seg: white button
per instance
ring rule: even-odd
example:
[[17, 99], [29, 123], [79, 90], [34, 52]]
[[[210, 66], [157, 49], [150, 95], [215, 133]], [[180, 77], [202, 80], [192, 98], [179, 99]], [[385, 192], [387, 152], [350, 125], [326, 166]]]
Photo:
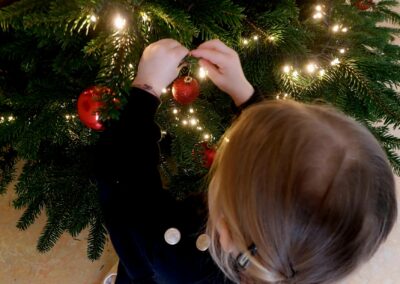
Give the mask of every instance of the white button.
[[206, 234], [202, 234], [197, 238], [196, 245], [197, 249], [201, 251], [206, 251], [209, 247], [211, 242], [210, 237]]
[[180, 242], [181, 236], [180, 232], [178, 229], [174, 228], [170, 228], [165, 232], [164, 237], [165, 241], [170, 245], [175, 245]]

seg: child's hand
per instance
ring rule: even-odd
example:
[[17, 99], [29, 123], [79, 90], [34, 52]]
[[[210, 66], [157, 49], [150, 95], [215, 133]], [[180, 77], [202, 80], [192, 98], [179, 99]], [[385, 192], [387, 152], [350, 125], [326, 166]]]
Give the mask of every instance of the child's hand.
[[178, 42], [172, 39], [162, 39], [147, 46], [144, 51], [138, 66], [137, 74], [133, 82], [133, 85], [138, 86], [143, 86], [148, 90], [152, 88], [155, 95], [159, 97], [161, 95], [162, 89], [166, 87], [178, 76], [179, 70], [178, 66], [184, 57], [188, 54], [189, 50], [187, 49]]
[[244, 75], [238, 54], [232, 49], [228, 47], [218, 39], [208, 41], [202, 44], [195, 50], [191, 51], [192, 56], [200, 58], [199, 64], [208, 71], [208, 75], [209, 77], [217, 87], [231, 96], [237, 106], [240, 105], [249, 99], [254, 92], [254, 88], [252, 86], [247, 80]]

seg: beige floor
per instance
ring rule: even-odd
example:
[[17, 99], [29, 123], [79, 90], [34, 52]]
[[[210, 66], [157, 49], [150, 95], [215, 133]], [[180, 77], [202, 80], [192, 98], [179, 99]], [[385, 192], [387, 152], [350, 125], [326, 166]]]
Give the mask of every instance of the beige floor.
[[15, 196], [11, 188], [6, 195], [0, 196], [0, 284], [100, 284], [113, 265], [117, 262], [117, 258], [109, 241], [100, 260], [93, 262], [89, 261], [86, 256], [87, 236], [87, 230], [75, 239], [65, 233], [56, 245], [49, 253], [43, 254], [38, 253], [36, 249], [37, 240], [46, 220], [43, 215], [26, 231], [19, 231], [15, 225], [22, 213], [12, 208], [12, 201]]

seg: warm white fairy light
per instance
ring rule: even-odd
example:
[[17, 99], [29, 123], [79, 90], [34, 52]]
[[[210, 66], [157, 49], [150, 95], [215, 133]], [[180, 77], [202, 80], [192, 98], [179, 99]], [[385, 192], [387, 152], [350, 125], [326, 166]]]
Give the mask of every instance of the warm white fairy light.
[[296, 69], [294, 72], [293, 70], [292, 76], [295, 78], [297, 78], [299, 75], [298, 71]]
[[13, 116], [9, 116], [8, 119], [8, 121], [13, 121], [14, 119], [14, 117]]
[[315, 19], [321, 19], [323, 16], [322, 12], [318, 12], [314, 14], [313, 17]]
[[286, 92], [284, 95], [284, 99], [287, 99], [288, 95]]
[[125, 27], [126, 23], [126, 19], [122, 17], [119, 15], [117, 15], [114, 19], [114, 24], [115, 28], [117, 28], [119, 30], [123, 29]]
[[245, 39], [244, 38], [243, 43], [244, 45], [248, 45], [249, 44], [249, 40]]
[[306, 69], [308, 73], [314, 73], [316, 71], [317, 67], [314, 63], [309, 63], [308, 65], [307, 63]]
[[168, 133], [165, 131], [166, 130], [162, 131], [161, 132], [162, 135], [166, 135]]
[[192, 126], [196, 126], [198, 124], [198, 120], [196, 118], [192, 118], [191, 120], [190, 118], [190, 123]]
[[337, 32], [339, 31], [340, 27], [337, 23], [336, 26], [335, 24], [332, 28], [332, 31], [336, 33]]
[[167, 93], [167, 89], [165, 88], [163, 88], [162, 91], [163, 94], [166, 94]]
[[91, 15], [90, 18], [91, 21], [95, 23], [96, 21], [97, 23], [97, 17], [95, 15]]
[[188, 121], [187, 120], [183, 120], [182, 123], [182, 124], [186, 126], [187, 124], [188, 126]]
[[0, 123], [4, 123], [5, 119], [4, 117], [0, 117]]
[[335, 59], [331, 61], [331, 65], [334, 66], [339, 64], [340, 62], [341, 61], [337, 58], [335, 58]]
[[260, 36], [256, 35], [252, 37], [254, 38], [253, 39], [256, 41], [258, 41], [259, 37]]
[[345, 48], [341, 48], [340, 50], [339, 48], [339, 52], [342, 54], [344, 54], [346, 52]]
[[207, 73], [206, 69], [205, 69], [202, 67], [200, 67], [199, 70], [199, 76], [202, 80], [203, 79], [207, 77]]
[[172, 110], [173, 114], [177, 114], [178, 112], [178, 110], [176, 109], [174, 109]]
[[70, 115], [65, 115], [66, 120], [69, 120], [71, 118]]
[[279, 94], [276, 96], [277, 101], [278, 100], [280, 99]]
[[315, 8], [316, 11], [321, 12], [322, 10], [322, 6], [321, 5], [317, 5]]
[[203, 135], [203, 136], [205, 140], [209, 140], [211, 136], [210, 135], [206, 133], [206, 134]]
[[320, 69], [318, 73], [319, 73], [319, 76], [323, 77], [325, 74], [325, 70], [324, 69]]
[[349, 28], [346, 27], [342, 28], [341, 32], [342, 31], [344, 33], [345, 33], [349, 30], [347, 29]]
[[283, 72], [287, 74], [290, 72], [291, 68], [289, 65], [285, 65], [283, 68]]
[[226, 137], [224, 137], [224, 141], [227, 143], [231, 142], [230, 141], [230, 139]]
[[197, 130], [199, 130], [199, 131], [203, 130], [203, 128], [199, 126], [198, 125]]
[[189, 111], [190, 113], [194, 113], [194, 109], [192, 108], [190, 108]]

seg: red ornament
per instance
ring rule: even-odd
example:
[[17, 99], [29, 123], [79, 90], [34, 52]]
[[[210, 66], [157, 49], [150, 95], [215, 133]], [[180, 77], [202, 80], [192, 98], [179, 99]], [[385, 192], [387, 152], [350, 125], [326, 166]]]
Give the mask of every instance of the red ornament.
[[184, 105], [193, 102], [198, 96], [200, 92], [199, 84], [196, 79], [190, 76], [184, 76], [186, 77], [181, 77], [175, 80], [172, 86], [172, 93], [175, 100], [179, 103]]
[[358, 0], [353, 4], [360, 10], [366, 10], [372, 7], [373, 5], [374, 7], [374, 3], [373, 0]]
[[104, 126], [100, 119], [100, 114], [99, 110], [104, 106], [104, 102], [101, 99], [103, 94], [112, 94], [111, 88], [94, 86], [83, 91], [80, 95], [77, 102], [78, 114], [81, 121], [85, 126], [94, 130], [99, 131], [104, 130]]
[[202, 166], [208, 169], [211, 167], [214, 160], [216, 154], [216, 150], [214, 148], [210, 147], [209, 146], [207, 142], [203, 142], [195, 144], [195, 148], [192, 152], [193, 155], [200, 160], [201, 159]]

